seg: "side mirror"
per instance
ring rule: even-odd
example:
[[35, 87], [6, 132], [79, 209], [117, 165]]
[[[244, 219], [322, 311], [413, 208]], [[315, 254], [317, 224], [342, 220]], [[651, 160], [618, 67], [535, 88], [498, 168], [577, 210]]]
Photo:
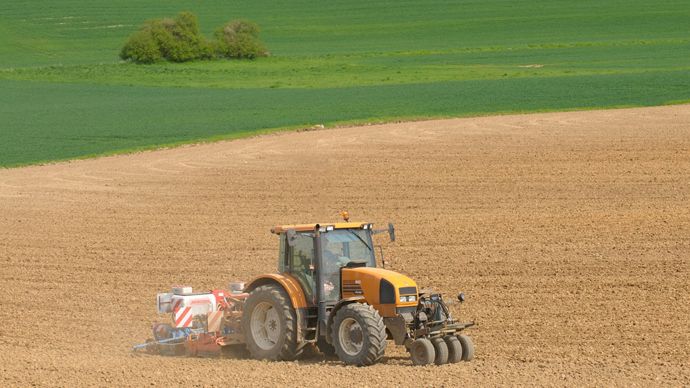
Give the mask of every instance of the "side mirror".
[[288, 229], [286, 232], [287, 243], [290, 247], [294, 246], [294, 243], [296, 239], [297, 235], [294, 229]]
[[395, 237], [395, 229], [393, 223], [389, 223], [388, 226], [388, 231], [390, 238], [391, 241], [394, 242], [396, 238]]

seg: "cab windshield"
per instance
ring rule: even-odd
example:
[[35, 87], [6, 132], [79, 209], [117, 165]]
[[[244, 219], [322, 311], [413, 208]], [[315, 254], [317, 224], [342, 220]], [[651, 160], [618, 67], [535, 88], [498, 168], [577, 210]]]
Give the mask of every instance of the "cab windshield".
[[362, 262], [368, 267], [375, 267], [375, 258], [372, 246], [371, 236], [368, 230], [358, 229], [340, 229], [321, 234], [321, 240], [323, 256], [323, 263], [322, 272], [324, 289], [323, 294], [327, 300], [338, 300], [340, 296], [340, 268], [345, 266], [351, 262]]
[[367, 230], [355, 229], [341, 229], [322, 234], [322, 250], [324, 257], [325, 264], [337, 264], [338, 268], [345, 266], [352, 261], [365, 263], [369, 266], [374, 266], [374, 255], [371, 246], [371, 239]]

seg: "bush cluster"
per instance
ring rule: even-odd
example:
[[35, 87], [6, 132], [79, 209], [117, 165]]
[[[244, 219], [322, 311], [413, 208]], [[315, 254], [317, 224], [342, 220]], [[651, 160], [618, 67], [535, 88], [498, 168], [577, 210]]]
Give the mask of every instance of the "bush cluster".
[[266, 56], [267, 52], [265, 47], [258, 37], [260, 31], [258, 25], [249, 21], [241, 20], [236, 20], [228, 23], [224, 26], [216, 31], [215, 36], [217, 44], [216, 48], [218, 55], [228, 58], [247, 58], [252, 59], [261, 56]]
[[209, 40], [201, 34], [196, 16], [189, 12], [182, 12], [175, 19], [165, 18], [146, 21], [142, 27], [128, 38], [121, 50], [120, 57], [124, 60], [128, 60], [138, 63], [152, 63], [162, 60], [167, 60], [173, 62], [183, 62], [193, 60], [223, 58], [244, 58], [253, 59], [260, 56], [267, 56], [268, 52], [259, 38], [259, 27], [254, 23], [242, 20], [231, 21], [215, 32], [213, 40]]

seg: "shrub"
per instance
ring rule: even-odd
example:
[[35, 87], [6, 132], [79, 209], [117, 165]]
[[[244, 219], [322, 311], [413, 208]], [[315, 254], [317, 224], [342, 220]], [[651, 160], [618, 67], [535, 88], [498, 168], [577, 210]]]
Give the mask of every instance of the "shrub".
[[163, 57], [174, 62], [182, 62], [201, 58], [202, 48], [206, 43], [206, 39], [200, 33], [196, 16], [189, 12], [184, 12], [179, 14], [177, 18], [173, 20], [169, 19], [164, 19], [157, 25], [154, 31], [154, 36], [158, 37]]
[[228, 23], [224, 26], [216, 31], [215, 35], [217, 42], [217, 48], [218, 55], [229, 58], [244, 58], [253, 59], [260, 56], [267, 56], [268, 54], [264, 45], [260, 40], [258, 36], [260, 31], [258, 26], [255, 23], [244, 20], [235, 20]]
[[130, 36], [120, 52], [120, 57], [125, 60], [130, 60], [137, 63], [153, 63], [164, 59], [173, 62], [182, 62], [199, 59], [212, 59], [221, 57], [232, 58], [254, 58], [268, 55], [264, 45], [258, 38], [259, 30], [258, 26], [254, 23], [242, 20], [231, 21], [215, 33], [215, 40], [211, 41], [207, 39], [201, 34], [196, 16], [189, 12], [182, 12], [174, 19], [168, 18], [148, 20], [144, 23], [140, 30]]
[[127, 41], [120, 52], [120, 56], [122, 59], [131, 60], [138, 63], [153, 63], [161, 59], [161, 53], [157, 43], [150, 32], [141, 30], [133, 34]]

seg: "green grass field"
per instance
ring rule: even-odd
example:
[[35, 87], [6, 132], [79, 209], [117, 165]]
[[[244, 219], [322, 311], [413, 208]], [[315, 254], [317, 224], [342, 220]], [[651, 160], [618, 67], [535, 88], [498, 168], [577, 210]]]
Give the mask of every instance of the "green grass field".
[[[141, 149], [200, 140], [238, 137], [265, 130], [313, 125], [499, 113], [668, 104], [690, 100], [690, 4], [686, 1], [428, 1], [424, 2], [384, 1], [313, 2], [227, 1], [180, 2], [143, 0], [93, 1], [41, 0], [0, 5], [0, 166], [11, 166]], [[229, 19], [247, 18], [258, 22], [272, 57], [250, 61], [221, 61], [143, 66], [120, 62], [117, 55], [123, 42], [145, 19], [173, 15], [185, 9], [195, 12], [206, 35]]]

